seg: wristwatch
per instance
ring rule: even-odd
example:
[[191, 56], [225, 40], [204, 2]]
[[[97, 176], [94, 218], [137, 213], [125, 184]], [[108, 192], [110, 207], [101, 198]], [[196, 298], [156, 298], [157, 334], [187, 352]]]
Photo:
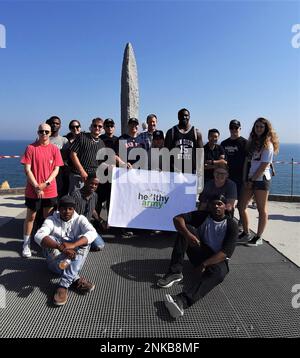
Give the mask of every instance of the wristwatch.
[[45, 183], [47, 187], [48, 186], [50, 185], [50, 181], [46, 181]]

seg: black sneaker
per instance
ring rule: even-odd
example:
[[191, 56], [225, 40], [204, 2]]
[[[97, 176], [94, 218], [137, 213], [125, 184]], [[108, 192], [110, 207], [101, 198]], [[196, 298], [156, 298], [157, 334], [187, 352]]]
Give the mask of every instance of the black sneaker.
[[132, 238], [134, 235], [134, 233], [130, 231], [123, 231], [121, 235], [121, 237], [125, 239], [128, 238]]
[[166, 295], [165, 305], [168, 310], [171, 317], [175, 318], [175, 319], [180, 317], [184, 315], [183, 303], [182, 302], [177, 296], [173, 296], [169, 294]]
[[243, 232], [239, 234], [237, 243], [247, 243], [252, 239], [252, 235], [249, 233], [245, 233], [243, 230]]
[[162, 288], [167, 288], [171, 287], [174, 283], [177, 283], [183, 280], [183, 276], [182, 273], [175, 274], [173, 273], [168, 273], [162, 278], [157, 281], [157, 286], [161, 287]]
[[246, 243], [246, 246], [252, 247], [253, 246], [258, 246], [263, 244], [262, 238], [258, 236], [254, 236], [251, 240]]

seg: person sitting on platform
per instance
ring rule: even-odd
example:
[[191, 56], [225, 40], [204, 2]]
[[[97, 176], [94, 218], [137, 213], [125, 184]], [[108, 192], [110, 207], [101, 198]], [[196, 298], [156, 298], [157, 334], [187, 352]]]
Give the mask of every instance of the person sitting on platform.
[[82, 277], [79, 276], [79, 272], [82, 268], [87, 256], [91, 243], [97, 238], [97, 233], [95, 229], [85, 216], [79, 215], [75, 212], [75, 200], [70, 196], [66, 195], [61, 198], [58, 205], [58, 212], [56, 212], [45, 220], [42, 226], [37, 232], [34, 238], [37, 243], [43, 248], [49, 270], [60, 275], [59, 286], [55, 293], [53, 303], [58, 306], [64, 305], [67, 301], [68, 297], [68, 289], [71, 287], [79, 293], [83, 294], [94, 290], [95, 285]]
[[204, 188], [202, 192], [199, 196], [199, 210], [204, 211], [208, 209], [208, 204], [212, 196], [217, 195], [223, 195], [227, 200], [226, 209], [227, 213], [233, 216], [235, 202], [237, 199], [237, 190], [235, 182], [234, 182], [228, 178], [228, 168], [226, 164], [216, 164], [214, 171], [214, 179], [210, 180], [204, 184]]
[[[97, 226], [102, 229], [101, 224], [101, 219], [97, 213], [96, 209], [98, 198], [96, 191], [98, 187], [99, 183], [99, 179], [97, 178], [95, 173], [90, 173], [84, 183], [83, 188], [75, 190], [72, 195], [76, 203], [75, 210], [79, 215], [84, 215], [93, 225], [97, 230]], [[103, 249], [105, 244], [101, 236], [98, 234], [96, 239], [91, 243], [91, 251], [99, 251]]]
[[174, 225], [178, 233], [173, 250], [169, 267], [167, 274], [162, 278], [158, 280], [157, 285], [162, 288], [169, 288], [175, 283], [183, 280], [182, 273], [185, 253], [187, 253], [189, 259], [195, 268], [195, 275], [197, 275], [197, 283], [177, 295], [166, 294], [165, 305], [172, 317], [177, 318], [184, 315], [184, 310], [192, 305], [202, 298], [221, 282], [222, 282], [229, 271], [228, 260], [232, 255], [234, 251], [238, 234], [238, 226], [234, 219], [225, 215], [226, 203], [226, 198], [222, 195], [214, 195], [209, 203], [209, 213], [202, 211], [194, 211], [178, 215], [174, 217]]

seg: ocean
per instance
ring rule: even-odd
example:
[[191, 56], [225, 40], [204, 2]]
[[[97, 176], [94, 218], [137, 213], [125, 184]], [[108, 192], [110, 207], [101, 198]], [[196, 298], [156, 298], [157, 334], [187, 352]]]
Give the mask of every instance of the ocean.
[[[292, 169], [291, 161], [293, 157], [294, 162], [300, 163], [300, 144], [281, 144], [279, 154], [274, 158], [276, 175], [273, 177], [271, 189], [271, 194], [300, 195], [300, 164], [294, 164]], [[20, 158], [10, 158], [8, 159], [0, 159], [0, 185], [3, 181], [7, 180], [11, 188], [24, 187], [26, 183], [26, 178], [24, 172], [23, 167], [20, 163]], [[22, 155], [29, 141], [0, 140], [0, 156], [5, 155]]]

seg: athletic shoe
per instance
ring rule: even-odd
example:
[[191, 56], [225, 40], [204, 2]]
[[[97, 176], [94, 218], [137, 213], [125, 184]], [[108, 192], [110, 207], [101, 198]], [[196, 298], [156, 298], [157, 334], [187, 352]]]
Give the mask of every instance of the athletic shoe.
[[252, 239], [252, 235], [249, 233], [245, 233], [243, 230], [243, 232], [239, 234], [238, 238], [237, 243], [247, 243]]
[[24, 243], [23, 246], [22, 252], [22, 256], [25, 258], [28, 258], [32, 256], [29, 243]]
[[246, 242], [246, 246], [252, 247], [253, 246], [258, 246], [263, 244], [262, 238], [257, 236], [254, 236], [247, 244]]
[[177, 296], [171, 296], [170, 294], [166, 294], [166, 299], [164, 303], [169, 312], [170, 316], [176, 319], [184, 315], [183, 303], [182, 302]]
[[171, 287], [174, 283], [177, 283], [183, 280], [183, 276], [182, 273], [175, 274], [173, 273], [167, 273], [165, 276], [157, 281], [157, 286], [161, 287], [162, 288], [167, 288]]
[[62, 306], [62, 305], [66, 304], [68, 297], [68, 289], [64, 287], [58, 287], [58, 288], [55, 293], [53, 301], [54, 305], [58, 306]]
[[130, 231], [124, 231], [124, 233], [123, 231], [121, 235], [122, 237], [123, 238], [132, 238], [134, 235], [134, 233]]
[[82, 294], [84, 294], [93, 291], [95, 287], [95, 284], [91, 283], [93, 282], [90, 282], [84, 278], [81, 277], [72, 283], [71, 287], [77, 291], [78, 292]]

